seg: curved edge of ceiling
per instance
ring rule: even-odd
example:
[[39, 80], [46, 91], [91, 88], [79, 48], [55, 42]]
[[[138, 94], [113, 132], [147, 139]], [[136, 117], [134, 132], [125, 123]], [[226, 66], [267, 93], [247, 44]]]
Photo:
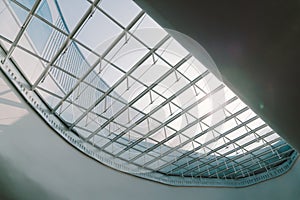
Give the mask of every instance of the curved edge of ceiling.
[[[52, 113], [46, 103], [41, 99], [37, 93], [31, 90], [26, 83], [27, 82], [23, 77], [21, 73], [18, 69], [17, 64], [11, 59], [5, 66], [1, 63], [1, 70], [9, 81], [27, 102], [45, 122], [47, 124], [60, 136], [71, 145], [76, 148], [81, 152], [100, 163], [117, 170], [127, 173], [127, 174], [146, 179], [173, 186], [204, 186], [227, 187], [244, 187], [259, 183], [270, 179], [278, 177], [290, 170], [296, 161], [299, 154], [295, 151], [291, 154], [291, 159], [281, 165], [262, 173], [252, 176], [235, 180], [225, 180], [198, 178], [170, 176], [166, 176], [156, 172], [133, 173], [132, 170], [125, 166], [113, 161], [114, 157], [109, 157], [100, 152], [93, 151], [95, 147], [88, 143], [83, 143], [81, 139], [70, 130], [67, 127], [63, 122]], [[6, 51], [1, 47], [0, 57], [2, 58], [6, 55]]]

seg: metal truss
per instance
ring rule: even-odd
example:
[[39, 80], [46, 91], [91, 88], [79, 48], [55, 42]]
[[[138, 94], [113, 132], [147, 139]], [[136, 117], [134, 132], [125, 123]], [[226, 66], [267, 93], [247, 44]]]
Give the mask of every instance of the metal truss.
[[[136, 14], [125, 26], [103, 6], [101, 0], [83, 1], [87, 9], [71, 31], [64, 19], [64, 13], [59, 6], [59, 1], [55, 0], [56, 11], [59, 15], [57, 19], [52, 21], [46, 18], [43, 13], [38, 12], [42, 5], [40, 0], [37, 0], [29, 7], [16, 0], [3, 2], [7, 11], [2, 18], [16, 19], [21, 18], [13, 7], [17, 7], [28, 14], [21, 24], [21, 19], [10, 22], [18, 31], [14, 39], [9, 38], [4, 29], [0, 33], [1, 55], [1, 70], [39, 115], [59, 134], [78, 149], [100, 162], [133, 175], [172, 185], [196, 186], [200, 185], [241, 187], [257, 183], [277, 176], [288, 171], [299, 154], [278, 135], [258, 116], [237, 97], [223, 82], [219, 80], [207, 69], [200, 70], [203, 65], [193, 63], [196, 59], [189, 53], [174, 56], [170, 47], [177, 42], [167, 33], [160, 37], [154, 45], [150, 46], [142, 36], [138, 34], [139, 28], [149, 17], [143, 10], [137, 9]], [[102, 14], [112, 26], [116, 26], [120, 31], [101, 54], [92, 48], [79, 36], [96, 14]], [[38, 41], [30, 35], [32, 20], [37, 20], [45, 27], [52, 30], [41, 53], [34, 47]], [[129, 69], [124, 69], [123, 63], [118, 63], [117, 59], [125, 55], [120, 53], [134, 41], [145, 53], [141, 56], [137, 56]], [[18, 59], [16, 52], [39, 61], [39, 74], [34, 78], [28, 76], [28, 69]], [[143, 75], [151, 76], [151, 70], [164, 68], [158, 77], [154, 76], [151, 83], [143, 82]], [[206, 103], [222, 94], [224, 99], [210, 108]], [[135, 87], [144, 88], [132, 98], [128, 98], [129, 92], [136, 93]], [[91, 64], [83, 51], [97, 58]], [[108, 69], [114, 70], [122, 75], [105, 74]], [[213, 121], [213, 117], [219, 113], [223, 113], [223, 118]], [[111, 85], [105, 81], [110, 77], [115, 79]], [[177, 101], [179, 97], [185, 99], [185, 105]], [[169, 114], [161, 118], [157, 113], [163, 112]], [[190, 69], [200, 67], [198, 71], [186, 72]], [[185, 91], [193, 91], [190, 96], [185, 96]], [[24, 40], [31, 44], [32, 48], [24, 45]], [[162, 84], [166, 88], [162, 90], [157, 89]], [[208, 109], [203, 113], [194, 110]], [[185, 50], [179, 44], [178, 49]], [[193, 133], [188, 131], [195, 127]], [[163, 31], [161, 27], [157, 29]]]

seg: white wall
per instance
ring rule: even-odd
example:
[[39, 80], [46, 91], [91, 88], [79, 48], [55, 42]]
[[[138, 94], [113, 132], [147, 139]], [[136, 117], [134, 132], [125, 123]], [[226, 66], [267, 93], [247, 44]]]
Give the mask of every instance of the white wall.
[[67, 143], [49, 128], [11, 87], [1, 73], [0, 86], [0, 199], [103, 199], [129, 199], [133, 200], [138, 199], [148, 200], [153, 199], [170, 199], [174, 200], [179, 199], [216, 200], [233, 199], [250, 200], [269, 199], [278, 200], [282, 199], [289, 200], [299, 199], [300, 193], [300, 165], [298, 161], [289, 173], [275, 179], [242, 189], [231, 188], [173, 187], [164, 185], [131, 176], [106, 167], [82, 154]]

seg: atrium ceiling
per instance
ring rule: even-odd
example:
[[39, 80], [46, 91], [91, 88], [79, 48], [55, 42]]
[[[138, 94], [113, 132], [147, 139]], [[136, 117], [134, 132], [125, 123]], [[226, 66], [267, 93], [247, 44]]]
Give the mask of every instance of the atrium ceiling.
[[[122, 1], [127, 9], [122, 10], [122, 6], [108, 1], [77, 1], [77, 16], [64, 1], [19, 1], [1, 2], [3, 23], [11, 22], [9, 27], [1, 29], [1, 67], [22, 94], [48, 124], [70, 143], [94, 159], [119, 170], [141, 177], [172, 185], [188, 185], [245, 186], [275, 177], [285, 172], [291, 167], [297, 156], [297, 152], [243, 102], [239, 96], [245, 97], [225, 75], [225, 83], [234, 88], [237, 95], [222, 82], [222, 75], [214, 74], [218, 69], [212, 59], [206, 51], [189, 50], [181, 40], [175, 41], [179, 36], [170, 30], [164, 30], [148, 15], [132, 1]], [[231, 50], [234, 55], [242, 53], [242, 46], [233, 46]], [[262, 100], [258, 105], [263, 112], [269, 105]], [[201, 54], [202, 60], [195, 54]], [[243, 77], [236, 73], [234, 77]], [[255, 94], [256, 91], [246, 90]]]

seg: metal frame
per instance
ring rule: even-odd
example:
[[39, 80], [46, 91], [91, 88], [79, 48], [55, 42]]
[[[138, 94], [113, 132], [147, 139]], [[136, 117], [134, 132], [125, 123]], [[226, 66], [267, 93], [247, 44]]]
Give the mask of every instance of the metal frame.
[[[71, 32], [68, 31], [67, 25], [61, 16], [60, 24], [54, 24], [36, 13], [41, 0], [36, 1], [30, 10], [17, 1], [13, 0], [16, 5], [28, 12], [28, 16], [19, 31], [14, 41], [11, 41], [0, 33], [0, 41], [10, 42], [10, 48], [2, 54], [1, 69], [12, 82], [24, 97], [54, 130], [79, 149], [91, 157], [105, 164], [137, 176], [173, 185], [209, 185], [242, 187], [275, 177], [285, 172], [291, 167], [298, 155], [296, 151], [272, 131], [259, 135], [259, 131], [269, 127], [266, 123], [252, 129], [248, 124], [260, 118], [255, 116], [243, 121], [238, 116], [251, 108], [245, 107], [233, 113], [225, 106], [240, 100], [236, 95], [202, 116], [195, 116], [189, 111], [214, 94], [226, 88], [223, 83], [208, 93], [195, 84], [211, 73], [207, 70], [192, 81], [187, 76], [178, 70], [182, 65], [193, 58], [192, 54], [185, 55], [176, 65], [171, 65], [163, 54], [167, 49], [168, 45], [161, 54], [156, 51], [172, 39], [170, 35], [164, 36], [152, 49], [148, 46], [137, 36], [132, 28], [139, 25], [143, 20], [146, 14], [142, 11], [125, 27], [103, 9], [99, 0], [92, 1], [88, 0], [90, 6]], [[75, 37], [85, 25], [95, 12], [100, 12], [123, 30], [101, 56]], [[19, 42], [29, 25], [33, 16], [62, 35], [57, 38], [67, 37], [61, 44], [55, 54], [49, 54], [51, 59], [47, 59], [36, 52], [21, 46]], [[124, 43], [117, 52], [132, 38], [141, 44], [148, 52], [127, 71], [116, 65], [112, 59], [106, 57], [125, 37]], [[15, 47], [47, 63], [43, 71], [32, 84], [22, 71], [22, 66], [12, 60]], [[153, 65], [157, 64], [154, 55], [168, 66], [169, 70], [163, 74], [149, 86], [143, 83], [136, 77], [131, 74], [142, 65], [142, 64], [153, 55]], [[102, 80], [94, 70], [103, 61], [124, 74], [114, 84], [105, 89], [93, 84], [91, 80], [86, 80], [89, 75], [93, 75], [93, 79]], [[86, 66], [80, 77], [68, 71], [63, 64], [55, 62], [66, 52], [67, 48], [74, 48]], [[169, 98], [153, 89], [173, 72], [177, 78], [188, 80], [188, 84], [182, 87]], [[137, 83], [146, 88], [129, 102], [116, 96], [115, 89], [123, 82], [131, 78]], [[205, 95], [184, 109], [171, 101], [188, 89], [198, 87]], [[151, 92], [163, 99], [162, 103], [147, 113], [134, 107], [134, 103], [149, 93], [152, 102]], [[78, 98], [90, 88], [103, 94], [87, 107], [80, 103], [69, 98], [84, 84], [84, 88], [78, 94]], [[120, 109], [109, 117], [104, 116], [105, 112], [101, 113], [94, 110], [107, 97], [122, 105]], [[180, 110], [163, 122], [151, 116], [165, 106], [171, 104]], [[61, 115], [68, 107], [61, 111], [63, 103], [74, 106], [82, 112], [71, 124]], [[120, 115], [126, 112], [129, 108], [143, 116], [137, 120], [133, 117], [134, 123], [128, 126], [115, 120]], [[205, 123], [204, 119], [221, 110], [230, 114], [224, 119], [210, 126]], [[178, 131], [168, 125], [178, 118], [187, 115], [194, 119]], [[161, 140], [151, 139], [155, 144], [144, 141], [158, 131], [165, 128], [171, 129], [174, 133]], [[160, 124], [146, 133], [142, 133], [134, 129], [141, 123], [150, 119]], [[47, 75], [60, 90], [64, 96], [52, 92], [46, 88], [40, 86]], [[52, 68], [57, 73], [71, 77], [77, 81], [73, 84], [69, 83], [67, 90], [53, 73]], [[78, 45], [99, 58], [90, 66], [77, 46]], [[184, 131], [197, 124], [202, 124], [209, 127], [192, 136], [186, 135]], [[234, 119], [237, 125], [223, 133], [217, 131], [216, 127]], [[53, 106], [41, 96], [40, 90], [60, 100]], [[203, 143], [196, 140], [211, 131], [218, 134], [218, 138], [213, 138]], [[188, 139], [181, 141], [172, 148], [166, 143], [177, 136], [183, 136]], [[98, 126], [94, 131], [79, 125], [80, 121], [86, 118], [87, 123], [94, 123]], [[244, 127], [245, 132], [231, 140], [228, 135]], [[110, 132], [108, 127], [112, 123], [118, 125], [121, 133]], [[219, 138], [224, 140], [223, 144], [215, 148], [208, 147]], [[246, 150], [248, 146], [253, 144], [256, 140], [260, 140], [264, 143], [250, 150]], [[253, 134], [256, 138], [240, 145], [239, 141]], [[131, 131], [140, 137], [133, 140], [124, 136]], [[119, 145], [121, 149], [117, 152], [106, 149], [115, 144]], [[100, 145], [93, 142], [96, 136], [107, 141]], [[222, 153], [218, 152], [225, 149], [230, 145], [235, 145], [234, 149]], [[188, 151], [181, 148], [189, 143], [194, 147]], [[85, 138], [79, 131], [84, 131], [90, 134]], [[101, 124], [96, 119], [100, 117], [106, 121]], [[276, 136], [275, 140], [266, 140], [268, 136]], [[242, 150], [242, 154], [233, 156], [231, 154]], [[137, 161], [148, 156], [142, 164]], [[158, 162], [162, 162], [157, 168], [152, 165]], [[53, 38], [53, 46], [60, 45]], [[208, 149], [206, 153], [198, 153], [202, 149]], [[139, 154], [130, 156], [131, 150]], [[237, 161], [244, 156], [248, 157], [242, 161]], [[108, 131], [109, 135], [101, 135]], [[24, 86], [29, 85], [29, 90]], [[163, 147], [164, 153], [160, 152]]]

